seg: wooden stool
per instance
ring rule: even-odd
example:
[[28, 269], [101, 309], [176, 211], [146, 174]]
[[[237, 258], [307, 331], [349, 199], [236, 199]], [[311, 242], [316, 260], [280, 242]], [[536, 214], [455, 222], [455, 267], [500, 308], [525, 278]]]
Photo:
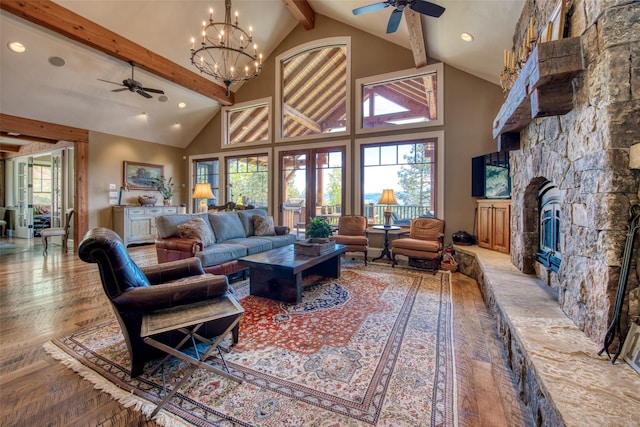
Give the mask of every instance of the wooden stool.
[[43, 244], [43, 255], [46, 256], [48, 248], [48, 238], [56, 236], [62, 236], [62, 247], [64, 252], [68, 251], [67, 243], [68, 239], [69, 230], [71, 223], [71, 219], [73, 215], [73, 208], [67, 211], [65, 218], [65, 224], [64, 228], [46, 228], [41, 231], [41, 236]]

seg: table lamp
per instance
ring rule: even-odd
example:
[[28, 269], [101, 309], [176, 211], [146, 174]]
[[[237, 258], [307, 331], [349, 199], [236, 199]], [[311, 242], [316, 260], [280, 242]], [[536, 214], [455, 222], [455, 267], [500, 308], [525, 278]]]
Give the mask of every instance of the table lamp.
[[384, 216], [385, 220], [384, 225], [389, 226], [390, 225], [391, 211], [388, 205], [397, 205], [398, 203], [395, 197], [393, 189], [384, 189], [382, 194], [377, 204], [383, 205], [387, 205], [387, 206], [384, 212]]
[[192, 196], [193, 199], [201, 199], [199, 207], [199, 212], [202, 213], [207, 211], [207, 199], [216, 199], [212, 191], [211, 187], [209, 183], [196, 183]]

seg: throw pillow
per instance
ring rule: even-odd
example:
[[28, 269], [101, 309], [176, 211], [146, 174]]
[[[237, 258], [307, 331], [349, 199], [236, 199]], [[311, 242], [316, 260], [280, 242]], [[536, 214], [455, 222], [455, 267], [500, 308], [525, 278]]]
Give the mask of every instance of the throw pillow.
[[219, 212], [217, 213], [212, 213], [208, 214], [209, 220], [216, 238], [217, 242], [224, 242], [228, 240], [242, 238], [246, 238], [245, 230], [239, 217], [236, 212]]
[[202, 218], [195, 218], [177, 226], [180, 233], [180, 236], [184, 238], [197, 239], [202, 241], [204, 247], [209, 246], [214, 243], [213, 236], [211, 231], [209, 227]]
[[254, 228], [254, 236], [271, 236], [275, 235], [274, 221], [272, 216], [262, 217], [264, 216], [255, 215], [252, 217]]

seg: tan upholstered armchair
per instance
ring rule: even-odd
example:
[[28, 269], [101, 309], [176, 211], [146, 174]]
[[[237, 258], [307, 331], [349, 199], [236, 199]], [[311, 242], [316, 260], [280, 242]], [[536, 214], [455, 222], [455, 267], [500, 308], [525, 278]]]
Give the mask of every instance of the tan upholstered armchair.
[[346, 215], [339, 218], [338, 230], [338, 234], [330, 237], [330, 239], [334, 240], [339, 244], [347, 245], [347, 252], [364, 252], [364, 262], [367, 266], [368, 239], [367, 234], [367, 221], [366, 217], [357, 215]]
[[429, 261], [431, 269], [434, 272], [439, 269], [443, 251], [444, 228], [445, 224], [444, 220], [433, 218], [417, 218], [412, 220], [409, 237], [392, 240], [391, 247], [393, 266], [396, 266], [396, 255], [403, 255], [409, 258], [410, 264], [416, 259]]

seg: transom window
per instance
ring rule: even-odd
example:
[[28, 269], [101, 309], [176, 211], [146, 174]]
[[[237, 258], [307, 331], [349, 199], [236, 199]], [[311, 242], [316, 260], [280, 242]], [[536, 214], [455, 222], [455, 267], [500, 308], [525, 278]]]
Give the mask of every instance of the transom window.
[[270, 97], [263, 99], [234, 105], [233, 107], [223, 107], [222, 137], [223, 147], [237, 146], [239, 144], [251, 144], [270, 143], [271, 103]]
[[298, 139], [346, 132], [348, 128], [350, 64], [349, 55], [349, 37], [317, 41], [312, 44], [299, 47], [278, 57], [277, 81], [279, 130], [277, 135], [280, 140], [294, 138]]
[[358, 79], [358, 100], [356, 116], [358, 121], [358, 129], [359, 133], [402, 127], [407, 128], [439, 125], [443, 124], [442, 103], [442, 64], [425, 67], [419, 70], [409, 70], [361, 79]]

